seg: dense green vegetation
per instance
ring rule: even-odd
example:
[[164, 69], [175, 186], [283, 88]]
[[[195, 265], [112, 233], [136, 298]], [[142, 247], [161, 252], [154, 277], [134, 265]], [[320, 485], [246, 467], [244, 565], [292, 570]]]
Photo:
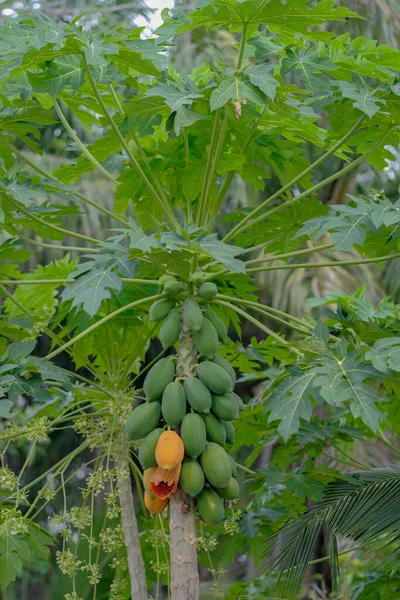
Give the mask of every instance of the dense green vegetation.
[[[69, 23], [55, 22], [47, 15], [23, 13], [0, 26], [0, 187], [1, 255], [0, 384], [1, 448], [0, 585], [4, 599], [34, 597], [34, 592], [68, 600], [172, 598], [334, 598], [371, 600], [395, 597], [400, 588], [398, 568], [400, 498], [399, 431], [400, 353], [398, 289], [390, 274], [399, 257], [399, 197], [381, 173], [396, 155], [400, 134], [399, 51], [362, 36], [350, 36], [358, 17], [350, 8], [325, 0], [310, 5], [304, 0], [197, 0], [194, 12], [167, 14], [154, 39], [141, 39], [141, 28], [82, 26], [79, 17]], [[199, 44], [200, 65], [179, 58], [195, 42]], [[382, 293], [378, 274], [384, 268], [395, 297]], [[363, 179], [353, 175], [367, 166]]]

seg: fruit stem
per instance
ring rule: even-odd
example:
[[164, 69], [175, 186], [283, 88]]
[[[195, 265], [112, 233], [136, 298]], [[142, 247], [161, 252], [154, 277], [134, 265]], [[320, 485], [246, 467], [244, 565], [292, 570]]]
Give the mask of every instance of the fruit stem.
[[252, 475], [256, 475], [258, 474], [254, 471], [238, 463], [235, 463], [237, 467], [246, 472]]

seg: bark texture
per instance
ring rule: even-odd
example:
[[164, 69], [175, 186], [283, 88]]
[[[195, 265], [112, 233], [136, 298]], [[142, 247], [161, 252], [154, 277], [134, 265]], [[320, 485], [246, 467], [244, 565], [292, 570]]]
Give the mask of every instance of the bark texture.
[[[193, 499], [179, 488], [176, 493], [171, 496], [170, 503], [170, 549], [171, 571], [171, 600], [199, 600], [199, 577], [197, 561], [197, 544], [196, 517]], [[177, 367], [177, 375], [182, 376], [194, 376], [193, 368], [197, 361], [194, 343], [187, 328], [183, 326], [180, 338]]]
[[199, 576], [197, 562], [196, 527], [196, 518], [193, 499], [188, 496], [180, 489], [170, 498], [170, 546], [171, 568], [171, 598], [174, 600], [199, 600]]
[[128, 566], [131, 583], [131, 596], [132, 600], [148, 600], [145, 571], [140, 544], [139, 534], [135, 512], [128, 459], [126, 455], [127, 450], [124, 449], [118, 459], [118, 478], [117, 480], [121, 510], [121, 517], [127, 554]]

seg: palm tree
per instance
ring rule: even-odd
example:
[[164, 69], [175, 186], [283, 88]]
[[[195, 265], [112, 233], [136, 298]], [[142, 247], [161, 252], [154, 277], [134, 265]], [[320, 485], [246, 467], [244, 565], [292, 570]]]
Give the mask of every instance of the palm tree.
[[322, 500], [311, 508], [301, 517], [286, 524], [278, 533], [270, 548], [277, 552], [270, 552], [269, 569], [280, 571], [280, 591], [286, 597], [295, 597], [312, 557], [322, 531], [326, 528], [329, 530], [332, 577], [336, 585], [339, 570], [338, 555], [338, 537], [354, 540], [358, 548], [377, 554], [385, 549], [385, 560], [391, 557], [390, 568], [397, 570], [400, 565], [400, 471], [397, 464], [393, 468], [382, 470], [374, 470], [352, 473], [342, 480], [338, 480], [328, 485]]

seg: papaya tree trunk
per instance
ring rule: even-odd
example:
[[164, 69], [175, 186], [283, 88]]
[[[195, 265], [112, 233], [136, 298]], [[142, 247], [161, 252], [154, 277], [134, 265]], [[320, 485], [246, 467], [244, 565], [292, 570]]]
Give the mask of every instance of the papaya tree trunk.
[[[171, 496], [170, 503], [170, 550], [171, 572], [171, 596], [173, 600], [199, 600], [199, 577], [197, 561], [197, 544], [196, 517], [193, 499], [179, 488], [176, 493]], [[177, 376], [194, 376], [193, 368], [197, 361], [194, 343], [187, 327], [183, 326], [180, 337], [177, 367]]]
[[138, 529], [135, 511], [127, 452], [126, 448], [121, 449], [121, 453], [117, 460], [118, 468], [117, 482], [119, 493], [119, 498], [121, 509], [121, 519], [123, 528], [125, 544], [127, 551], [128, 568], [131, 582], [131, 596], [132, 600], [148, 600], [145, 569], [141, 549]]

